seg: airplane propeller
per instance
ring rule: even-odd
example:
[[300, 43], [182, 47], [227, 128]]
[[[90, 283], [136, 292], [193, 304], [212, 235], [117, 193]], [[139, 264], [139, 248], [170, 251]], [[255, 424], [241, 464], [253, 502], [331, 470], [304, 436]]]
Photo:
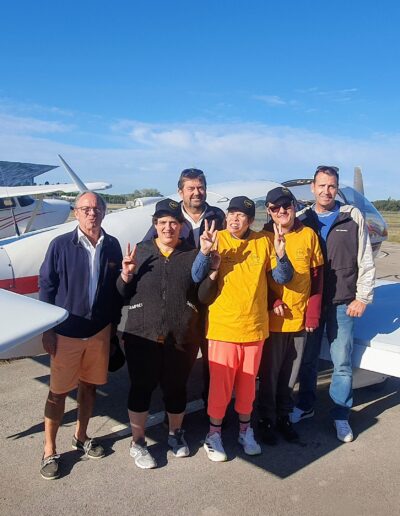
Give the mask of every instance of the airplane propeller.
[[361, 167], [357, 166], [355, 167], [354, 168], [354, 186], [353, 186], [356, 191], [361, 194], [364, 195], [364, 189], [362, 172]]

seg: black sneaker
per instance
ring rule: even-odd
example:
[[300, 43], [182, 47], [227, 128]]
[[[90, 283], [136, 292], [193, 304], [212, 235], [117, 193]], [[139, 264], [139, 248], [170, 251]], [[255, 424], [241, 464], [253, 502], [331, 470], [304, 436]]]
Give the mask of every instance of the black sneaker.
[[184, 437], [184, 429], [178, 429], [172, 434], [168, 434], [168, 444], [172, 449], [173, 455], [178, 458], [185, 457], [189, 456], [190, 452], [186, 441]]
[[272, 446], [277, 444], [278, 442], [277, 436], [275, 431], [275, 427], [273, 423], [270, 419], [266, 418], [264, 419], [260, 419], [258, 423], [259, 428], [261, 433], [261, 437], [264, 443], [265, 443]]
[[84, 452], [86, 457], [93, 459], [99, 459], [104, 457], [105, 453], [103, 447], [94, 439], [87, 438], [84, 443], [80, 441], [74, 436], [72, 440], [72, 449], [79, 450]]
[[50, 480], [56, 479], [60, 477], [59, 470], [59, 463], [60, 455], [55, 454], [44, 458], [43, 456], [41, 463], [40, 473], [43, 479]]
[[299, 435], [294, 429], [291, 422], [290, 421], [289, 416], [282, 416], [277, 419], [277, 427], [279, 431], [287, 442], [292, 442], [299, 439]]

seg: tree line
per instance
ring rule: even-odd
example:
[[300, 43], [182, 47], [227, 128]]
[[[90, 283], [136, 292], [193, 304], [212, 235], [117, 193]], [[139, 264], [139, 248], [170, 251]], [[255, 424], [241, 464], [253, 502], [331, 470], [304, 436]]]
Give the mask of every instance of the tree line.
[[137, 190], [137, 188], [134, 192], [127, 194], [110, 194], [99, 192], [107, 203], [114, 204], [124, 204], [128, 201], [131, 201], [137, 198], [144, 197], [158, 197], [162, 196], [158, 189], [149, 188], [147, 189]]
[[396, 200], [390, 198], [386, 200], [377, 200], [372, 202], [372, 203], [378, 211], [400, 211], [400, 200]]
[[[110, 194], [100, 191], [99, 194], [103, 197], [107, 204], [123, 204], [125, 205], [127, 201], [131, 201], [137, 198], [144, 197], [161, 197], [162, 195], [158, 189], [152, 188], [147, 188], [149, 189], [134, 190], [134, 192], [126, 194]], [[50, 196], [55, 197], [63, 197], [62, 193], [54, 193]], [[75, 198], [79, 193], [72, 193], [68, 196]]]

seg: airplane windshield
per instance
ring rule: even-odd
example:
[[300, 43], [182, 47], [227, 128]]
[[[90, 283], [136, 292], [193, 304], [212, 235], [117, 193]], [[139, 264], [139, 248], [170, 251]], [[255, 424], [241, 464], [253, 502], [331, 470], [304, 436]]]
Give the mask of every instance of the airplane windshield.
[[364, 217], [368, 214], [373, 215], [378, 215], [378, 211], [376, 209], [369, 200], [351, 187], [344, 187], [340, 189], [345, 199], [345, 203], [351, 204], [358, 207], [359, 210], [363, 213]]
[[18, 197], [18, 201], [20, 206], [23, 207], [29, 206], [35, 202], [33, 198], [25, 195], [26, 196], [20, 196]]

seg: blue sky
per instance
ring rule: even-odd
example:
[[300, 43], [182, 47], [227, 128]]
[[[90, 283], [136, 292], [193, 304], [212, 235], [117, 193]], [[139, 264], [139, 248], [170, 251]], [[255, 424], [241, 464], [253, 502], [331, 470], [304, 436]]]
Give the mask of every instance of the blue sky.
[[[0, 40], [0, 160], [57, 164], [58, 152], [87, 180], [111, 180], [114, 192], [130, 192], [137, 188], [158, 187], [165, 195], [174, 191], [180, 170], [193, 166], [204, 169], [210, 183], [231, 180], [271, 179], [278, 180], [310, 176], [317, 164], [338, 164], [342, 182], [351, 185], [354, 165], [363, 166], [366, 195], [372, 199], [400, 196], [398, 165], [400, 158], [399, 42], [400, 4], [395, 1], [348, 0], [326, 1], [190, 0], [90, 1], [16, 1], [2, 4]], [[49, 181], [68, 180], [61, 169], [48, 174]]]

